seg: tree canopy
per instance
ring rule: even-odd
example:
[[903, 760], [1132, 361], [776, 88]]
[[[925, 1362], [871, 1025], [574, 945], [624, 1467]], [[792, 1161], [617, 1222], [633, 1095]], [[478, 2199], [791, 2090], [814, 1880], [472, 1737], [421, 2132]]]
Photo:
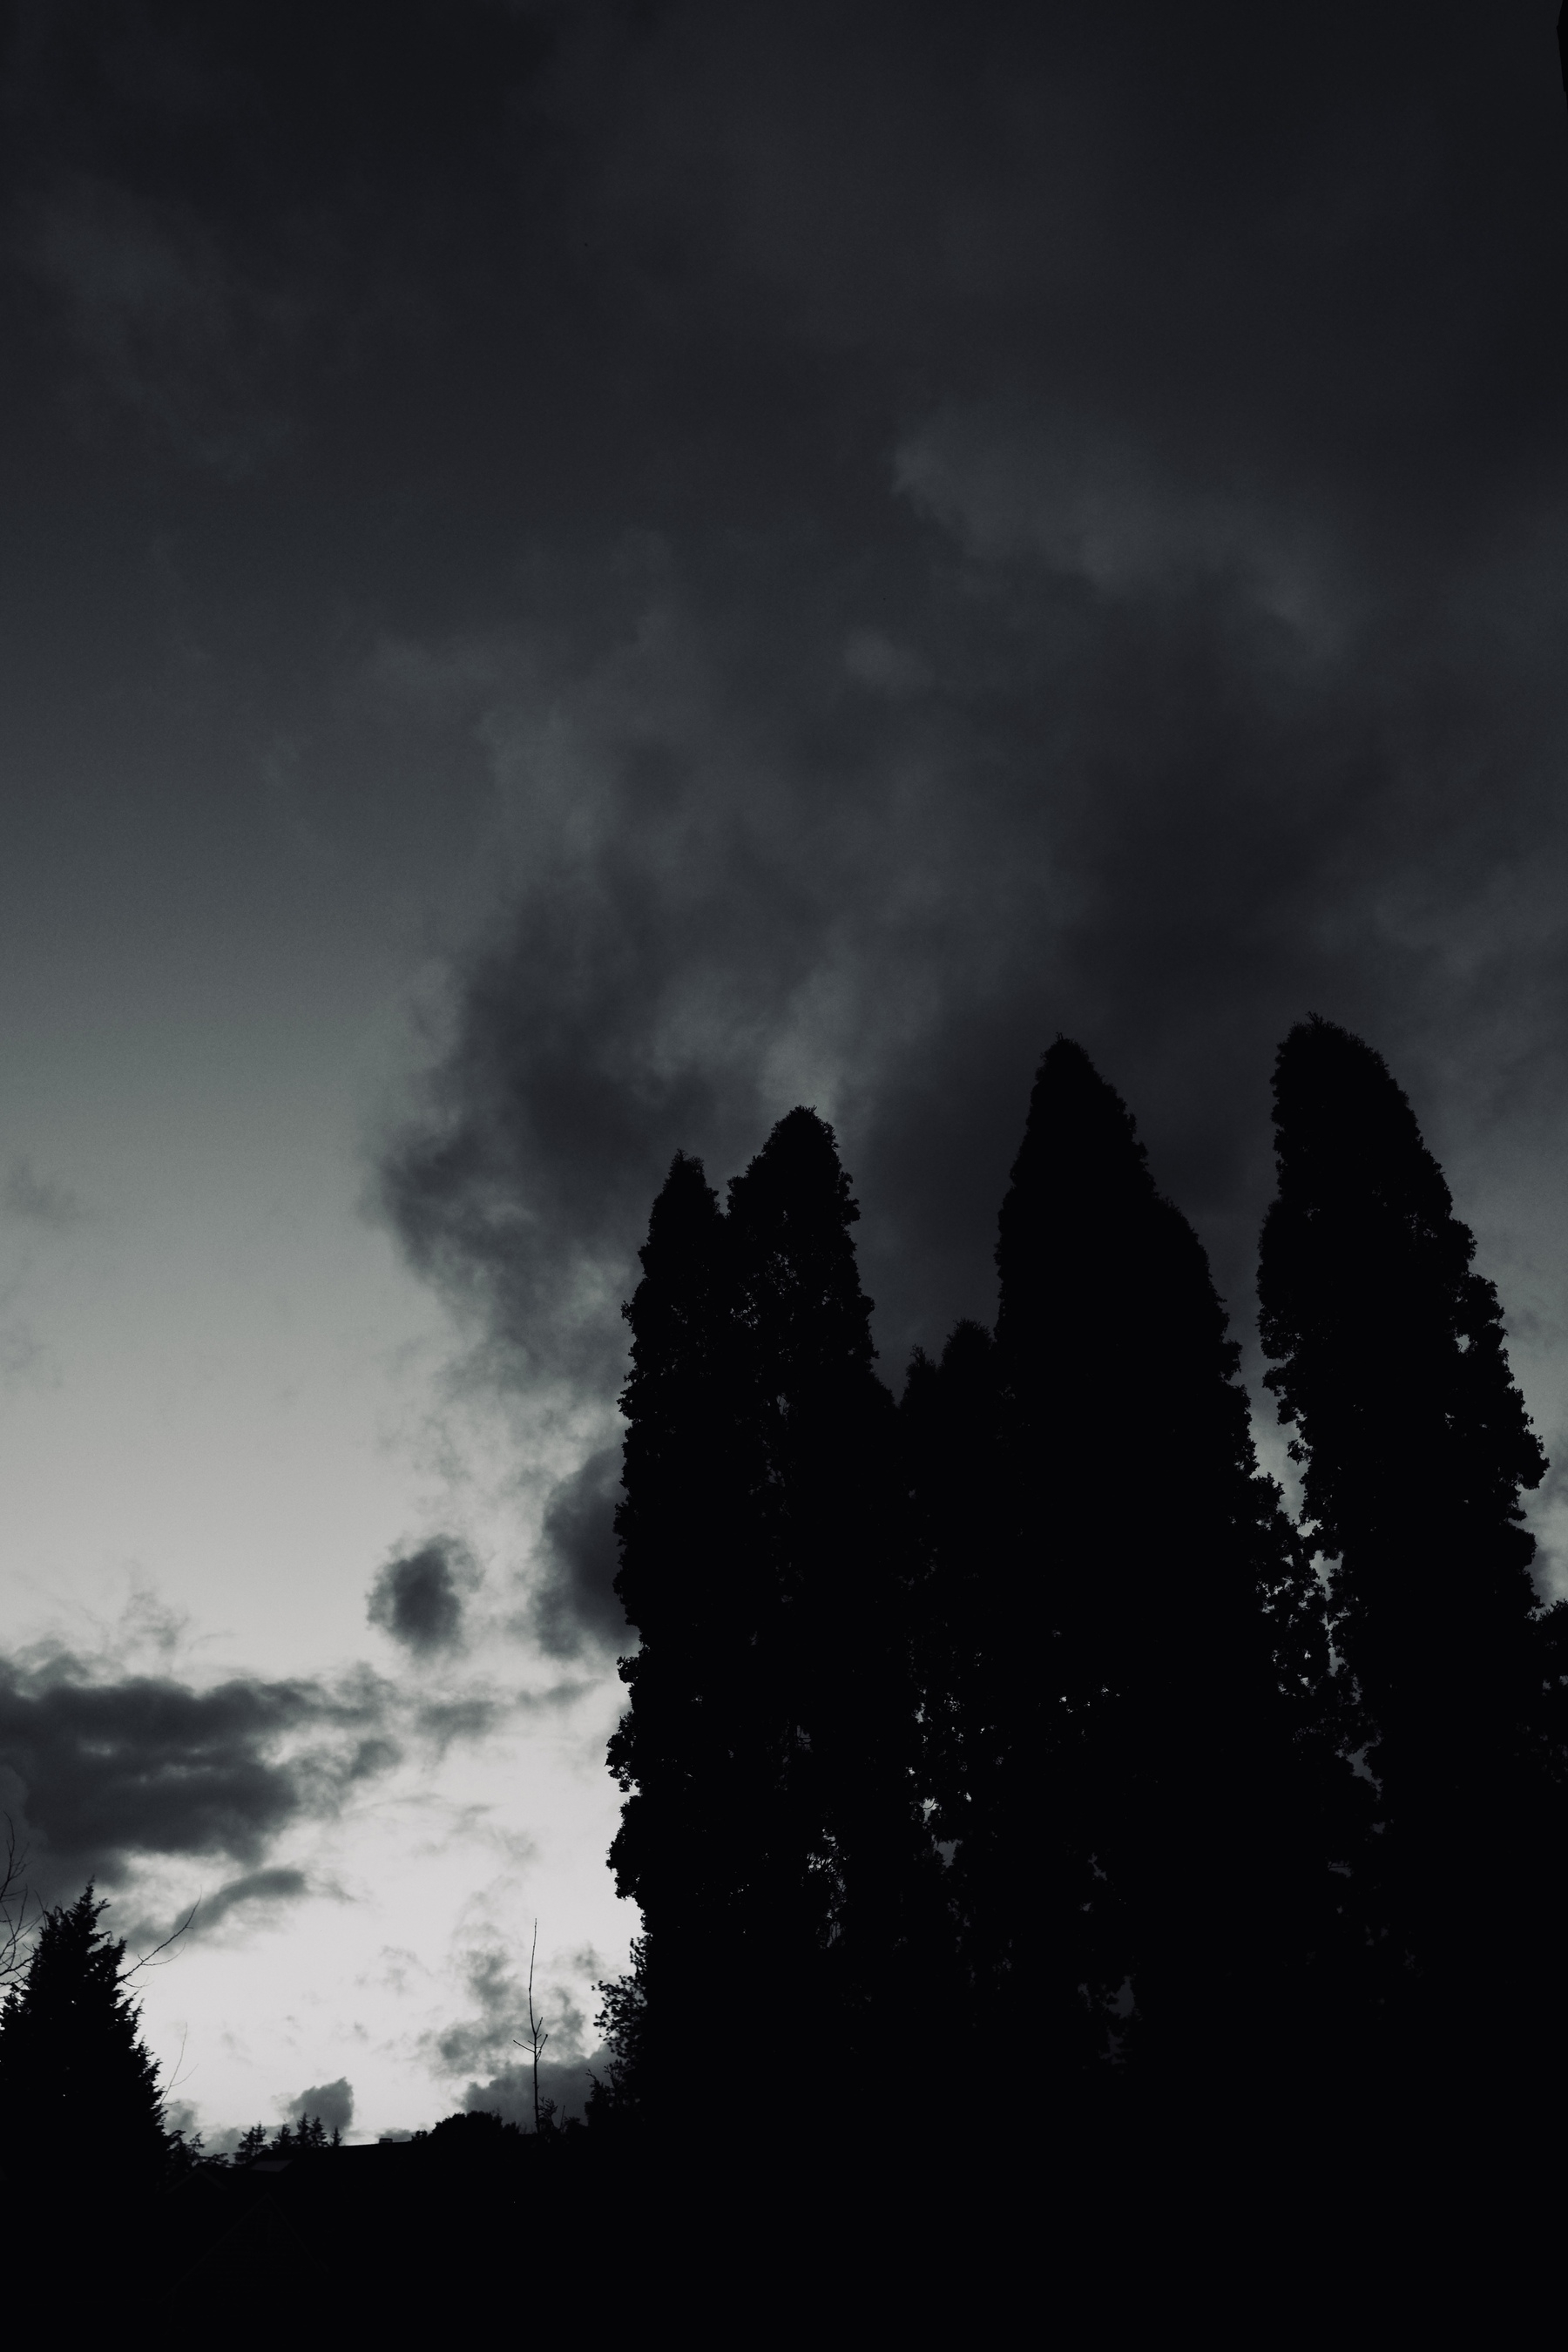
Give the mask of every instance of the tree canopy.
[[1238, 1348], [1196, 1232], [1157, 1184], [1131, 1111], [1079, 1045], [1060, 1037], [1042, 1058], [998, 1222], [995, 1327], [961, 1321], [936, 1359], [916, 1349], [898, 1408], [880, 1381], [853, 1241], [858, 1213], [829, 1127], [804, 1108], [783, 1118], [721, 1206], [698, 1161], [679, 1156], [654, 1206], [631, 1321], [620, 1590], [643, 1646], [623, 1667], [632, 1701], [610, 1751], [627, 1799], [613, 1859], [645, 1923], [633, 1975], [606, 1992], [614, 2063], [598, 2109], [668, 2114], [694, 2064], [739, 2107], [773, 2108], [767, 2080], [798, 2033], [829, 2040], [879, 2113], [909, 2113], [933, 2034], [971, 2105], [1021, 2061], [1058, 2096], [1224, 2102], [1340, 2097], [1382, 2066], [1398, 2075], [1462, 2011], [1472, 2055], [1497, 2026], [1499, 1921], [1514, 1964], [1546, 1967], [1557, 1927], [1564, 1613], [1538, 1607], [1520, 1499], [1544, 1466], [1503, 1351], [1500, 1307], [1404, 1097], [1369, 1046], [1321, 1021], [1292, 1032], [1276, 1075], [1280, 1188], [1262, 1240], [1262, 1335], [1304, 1487], [1299, 1523], [1258, 1465]]
[[1382, 1964], [1367, 2012], [1387, 2021], [1364, 2054], [1432, 2084], [1496, 2080], [1512, 2070], [1525, 1987], [1554, 1966], [1561, 1941], [1563, 1750], [1562, 1685], [1564, 1611], [1541, 1609], [1521, 1496], [1542, 1480], [1546, 1460], [1510, 1370], [1497, 1289], [1474, 1269], [1475, 1244], [1406, 1099], [1376, 1051], [1339, 1026], [1315, 1017], [1289, 1033], [1274, 1074], [1279, 1192], [1264, 1225], [1258, 1288], [1268, 1377], [1301, 1472], [1306, 1537], [1326, 1567], [1342, 1733], [1375, 1787], [1375, 1811], [1357, 1857], [1367, 1948]]
[[23, 2133], [30, 2156], [47, 2168], [77, 2163], [90, 2147], [129, 2179], [154, 2177], [164, 2163], [168, 2146], [155, 2063], [140, 2041], [138, 2004], [127, 1983], [124, 1940], [113, 1941], [99, 1924], [107, 1906], [89, 1885], [72, 1906], [50, 1908], [42, 1915], [26, 1976], [8, 1994], [0, 2013], [0, 2109], [7, 2117], [7, 2131]]

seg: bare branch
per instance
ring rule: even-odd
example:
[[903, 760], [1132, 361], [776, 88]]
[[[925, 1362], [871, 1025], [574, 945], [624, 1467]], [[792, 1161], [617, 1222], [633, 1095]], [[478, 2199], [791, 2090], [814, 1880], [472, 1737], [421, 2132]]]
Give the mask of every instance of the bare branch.
[[6, 1813], [4, 1864], [0, 1865], [0, 1986], [20, 1977], [31, 1956], [26, 1946], [42, 1919], [42, 1906], [26, 1882], [26, 1849], [18, 1847], [14, 1822]]
[[181, 2084], [190, 2077], [182, 2072], [188, 2036], [188, 2026], [182, 2029], [180, 2047], [172, 2079], [164, 2085], [161, 2095], [166, 2098], [180, 2087]]
[[141, 1957], [128, 1969], [123, 1971], [119, 1980], [122, 1984], [129, 1983], [142, 1969], [151, 1965], [187, 1932], [193, 1922], [201, 1899], [199, 1896], [184, 1922], [150, 1952]]

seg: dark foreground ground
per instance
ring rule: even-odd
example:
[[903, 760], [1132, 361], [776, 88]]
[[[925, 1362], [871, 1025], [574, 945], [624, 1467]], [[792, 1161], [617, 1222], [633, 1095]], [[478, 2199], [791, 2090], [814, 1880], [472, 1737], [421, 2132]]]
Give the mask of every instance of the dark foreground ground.
[[13, 2168], [5, 2196], [12, 2332], [71, 2317], [68, 2340], [166, 2333], [243, 2344], [305, 2332], [398, 2342], [558, 2334], [633, 2342], [677, 2334], [704, 2344], [1058, 2340], [1072, 2344], [1177, 2336], [1227, 2342], [1405, 2342], [1415, 2327], [1521, 2343], [1560, 2326], [1568, 2202], [1563, 2119], [1514, 2115], [1505, 2131], [1387, 2122], [1307, 2146], [1284, 2126], [1073, 2133], [1024, 2122], [974, 2144], [932, 2135], [896, 2146], [842, 2132], [789, 2145], [619, 2145], [585, 2134], [466, 2154], [416, 2142], [299, 2154], [239, 2169], [199, 2168], [153, 2197], [136, 2196], [97, 2166], [75, 2179], [30, 2179]]

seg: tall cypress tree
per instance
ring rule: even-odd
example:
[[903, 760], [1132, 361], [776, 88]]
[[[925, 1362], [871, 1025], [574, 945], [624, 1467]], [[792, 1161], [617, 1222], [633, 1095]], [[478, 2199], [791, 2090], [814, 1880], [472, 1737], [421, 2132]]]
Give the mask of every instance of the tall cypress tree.
[[1292, 1031], [1279, 1052], [1274, 1085], [1279, 1189], [1263, 1230], [1259, 1287], [1269, 1381], [1302, 1469], [1305, 1517], [1330, 1572], [1332, 1638], [1342, 1673], [1348, 1730], [1377, 1787], [1375, 1830], [1358, 1857], [1370, 1953], [1366, 2001], [1385, 2015], [1382, 2049], [1405, 2084], [1474, 2085], [1536, 2065], [1549, 2024], [1540, 1990], [1560, 1964], [1562, 1850], [1561, 1610], [1542, 1614], [1530, 1572], [1535, 1544], [1522, 1523], [1521, 1494], [1539, 1484], [1546, 1465], [1508, 1364], [1497, 1290], [1473, 1269], [1474, 1245], [1403, 1092], [1371, 1046], [1316, 1017]]
[[829, 1126], [801, 1108], [777, 1124], [763, 1150], [730, 1189], [730, 1221], [748, 1365], [747, 1395], [770, 1598], [759, 1635], [757, 1705], [776, 1742], [779, 1850], [773, 1858], [778, 1952], [819, 2029], [828, 2024], [886, 2098], [921, 2072], [910, 2054], [911, 2015], [929, 1999], [939, 1895], [937, 1861], [915, 1774], [917, 1735], [910, 1604], [912, 1564], [890, 1396], [875, 1374], [869, 1302], [861, 1290], [850, 1230], [859, 1216]]
[[156, 2066], [139, 2039], [137, 2006], [124, 1981], [124, 1941], [113, 1942], [98, 1923], [106, 1906], [89, 1885], [71, 1907], [55, 1906], [42, 1919], [26, 1976], [9, 1993], [0, 2012], [0, 2108], [13, 2148], [44, 2171], [110, 2163], [119, 2180], [129, 2186], [154, 2180], [168, 2157]]
[[1024, 1887], [1038, 1885], [1056, 1952], [1055, 2013], [1066, 2024], [1079, 1987], [1084, 2046], [1105, 2045], [1114, 1996], [1134, 2002], [1129, 2045], [1151, 2074], [1220, 2083], [1273, 2068], [1290, 2040], [1331, 1914], [1322, 1817], [1326, 1794], [1308, 1729], [1312, 1692], [1325, 1661], [1311, 1577], [1270, 1483], [1258, 1475], [1235, 1347], [1197, 1235], [1155, 1186], [1130, 1113], [1078, 1045], [1059, 1038], [1043, 1058], [999, 1224], [996, 1359], [1007, 1543], [997, 1567], [1016, 1638], [994, 1662], [986, 1705], [988, 1836], [976, 1840], [968, 1904], [1003, 2006], [1026, 2001], [1032, 1979]]
[[652, 1211], [640, 1284], [625, 1312], [632, 1328], [632, 1371], [621, 1401], [627, 1424], [617, 1528], [623, 1558], [616, 1586], [642, 1645], [620, 1668], [631, 1702], [610, 1747], [609, 1764], [627, 1797], [611, 1854], [619, 1893], [638, 1902], [645, 1926], [635, 1977], [614, 1998], [623, 2099], [672, 2111], [699, 2042], [735, 2055], [736, 2022], [726, 2003], [744, 1972], [748, 1938], [748, 1855], [763, 1799], [755, 1731], [744, 1716], [745, 1685], [760, 1602], [752, 1487], [738, 1453], [737, 1328], [723, 1219], [700, 1161], [678, 1153]]
[[829, 1128], [808, 1110], [782, 1119], [720, 1211], [697, 1162], [678, 1157], [653, 1212], [641, 1283], [626, 1311], [633, 1329], [618, 1588], [644, 1646], [623, 1668], [632, 1701], [610, 1752], [627, 1800], [612, 1854], [620, 1890], [640, 1902], [646, 1927], [635, 1994], [622, 1990], [615, 2022], [645, 2093], [671, 2113], [681, 2069], [701, 2046], [703, 2074], [715, 2095], [775, 2108], [756, 2072], [770, 2049], [784, 2070], [795, 2032], [830, 2037], [841, 2054], [875, 2065], [879, 2049], [908, 2072], [902, 2032], [932, 1932], [936, 1861], [916, 1785], [908, 1580], [890, 1398], [880, 1384], [849, 1231], [858, 1215]]
[[[921, 1739], [921, 1785], [931, 1806], [931, 1831], [948, 1860], [943, 1892], [948, 1913], [950, 2070], [963, 2081], [965, 2098], [984, 2100], [1004, 2050], [1040, 2042], [1038, 1989], [1061, 1939], [1041, 1931], [1039, 1858], [1042, 1843], [1039, 1671], [1031, 1597], [1008, 1529], [997, 1353], [991, 1332], [967, 1318], [956, 1326], [937, 1360], [915, 1349], [899, 1408], [904, 1477], [910, 1502], [917, 1570], [913, 1611]], [[1074, 1978], [1066, 1998], [1077, 2011]]]

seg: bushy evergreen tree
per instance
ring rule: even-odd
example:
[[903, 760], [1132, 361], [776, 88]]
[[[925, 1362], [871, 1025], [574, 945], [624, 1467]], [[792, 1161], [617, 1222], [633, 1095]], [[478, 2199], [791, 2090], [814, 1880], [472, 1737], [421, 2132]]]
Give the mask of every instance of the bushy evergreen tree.
[[[597, 1984], [602, 2004], [595, 2021], [601, 2033], [604, 2055], [601, 2072], [593, 2073], [584, 2118], [589, 2126], [602, 2133], [637, 2128], [654, 2109], [650, 2067], [647, 2057], [647, 1934], [632, 1939], [629, 1970], [620, 1978]], [[679, 2098], [679, 2078], [671, 2085], [671, 2098]]]
[[1059, 2062], [1070, 2069], [1118, 2041], [1153, 2075], [1236, 2085], [1278, 2066], [1335, 1934], [1330, 1866], [1332, 1763], [1311, 1740], [1312, 1700], [1327, 1663], [1314, 1583], [1271, 1482], [1258, 1476], [1235, 1346], [1197, 1235], [1155, 1186], [1130, 1113], [1078, 1045], [1060, 1038], [1043, 1058], [999, 1224], [995, 1364], [1005, 1525], [974, 1643], [983, 1658], [961, 1743], [972, 1749], [965, 1817], [980, 1816], [954, 1856], [984, 1996], [1020, 2030], [1033, 2009], [1043, 1941]]
[[1376, 1823], [1356, 1858], [1370, 1963], [1363, 1994], [1399, 2080], [1450, 2088], [1530, 2074], [1557, 2030], [1546, 1990], [1561, 1964], [1563, 1611], [1540, 1611], [1521, 1495], [1540, 1483], [1546, 1463], [1509, 1369], [1497, 1290], [1473, 1269], [1474, 1245], [1405, 1096], [1374, 1050], [1340, 1027], [1316, 1018], [1290, 1032], [1279, 1055], [1274, 1088], [1279, 1189], [1264, 1227], [1260, 1273], [1262, 1335], [1281, 1419], [1293, 1427], [1311, 1538], [1331, 1572], [1332, 1640], [1342, 1668], [1346, 1734], [1377, 1783]]
[[137, 2005], [125, 1982], [124, 1941], [114, 1942], [98, 1925], [107, 1902], [96, 1899], [90, 1884], [72, 1906], [49, 1909], [42, 1918], [25, 1979], [11, 1990], [0, 2012], [0, 2113], [27, 2148], [29, 2160], [47, 2168], [110, 2164], [127, 2185], [158, 2177], [168, 2154], [156, 2065], [139, 2039]]

